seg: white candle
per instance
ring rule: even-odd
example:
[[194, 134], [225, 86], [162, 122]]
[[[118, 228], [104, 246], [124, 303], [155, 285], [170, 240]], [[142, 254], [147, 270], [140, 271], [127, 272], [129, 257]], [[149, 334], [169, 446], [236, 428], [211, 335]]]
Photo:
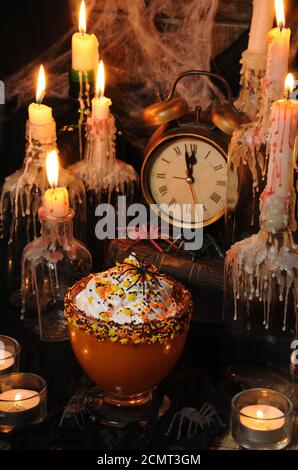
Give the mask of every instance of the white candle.
[[255, 404], [257, 405], [250, 405], [245, 407], [240, 410], [240, 421], [242, 425], [252, 430], [259, 431], [273, 431], [281, 428], [285, 425], [285, 420], [283, 412], [277, 408], [269, 405]]
[[84, 0], [82, 0], [80, 9], [79, 22], [79, 28], [80, 32], [75, 33], [72, 38], [72, 69], [78, 71], [87, 72], [91, 70], [96, 70], [98, 65], [98, 41], [95, 35], [86, 33], [86, 15], [85, 4]]
[[8, 369], [14, 365], [14, 358], [12, 357], [12, 353], [6, 350], [2, 349], [0, 351], [0, 371], [2, 371]]
[[257, 54], [265, 54], [267, 50], [268, 45], [268, 41], [267, 39], [269, 30], [272, 28], [274, 16], [274, 0], [253, 0], [253, 14], [250, 32], [249, 37], [249, 41], [248, 48], [249, 52]]
[[288, 68], [289, 53], [291, 30], [285, 27], [285, 19], [283, 5], [283, 0], [276, 0], [276, 14], [278, 27], [274, 28], [269, 32], [268, 37], [269, 41], [266, 73], [265, 86], [271, 90], [270, 95], [276, 99], [283, 96], [284, 82], [287, 74]]
[[4, 392], [0, 394], [0, 411], [4, 412], [8, 412], [15, 413], [32, 409], [38, 406], [40, 402], [40, 399], [37, 392], [32, 390], [22, 389], [13, 389]]
[[[291, 195], [293, 186], [293, 175], [295, 139], [298, 133], [298, 101], [287, 99], [274, 102], [272, 106], [271, 117], [272, 126], [270, 131], [271, 139], [270, 155], [269, 160], [266, 193], [268, 196], [273, 195], [283, 198], [287, 198]], [[294, 87], [294, 78], [290, 73], [286, 80], [286, 94], [289, 95]]]
[[67, 188], [63, 187], [56, 187], [58, 184], [59, 171], [58, 156], [56, 151], [52, 151], [47, 154], [46, 165], [48, 178], [51, 188], [46, 191], [44, 195], [43, 204], [43, 211], [46, 216], [59, 217], [66, 217], [69, 213], [69, 197], [68, 193]]
[[111, 99], [104, 97], [105, 85], [105, 79], [104, 66], [103, 61], [100, 61], [97, 73], [96, 88], [96, 95], [94, 99], [93, 97], [92, 104], [92, 116], [93, 120], [101, 121], [107, 119], [109, 116], [109, 109], [111, 105]]
[[45, 75], [44, 68], [41, 64], [39, 71], [38, 81], [36, 95], [36, 103], [31, 103], [28, 108], [29, 116], [29, 120], [31, 124], [36, 125], [49, 125], [52, 121], [52, 108], [42, 104], [42, 101], [44, 97], [45, 91]]

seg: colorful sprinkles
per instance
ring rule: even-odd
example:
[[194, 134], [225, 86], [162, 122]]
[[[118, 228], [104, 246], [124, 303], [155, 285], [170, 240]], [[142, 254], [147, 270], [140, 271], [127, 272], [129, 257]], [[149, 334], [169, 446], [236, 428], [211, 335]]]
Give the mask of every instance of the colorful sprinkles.
[[[146, 294], [141, 302], [135, 303], [138, 292], [134, 290], [125, 290], [125, 278], [121, 286], [113, 284], [105, 277], [112, 275], [113, 277], [125, 268], [124, 264], [117, 263], [116, 267], [101, 274], [91, 275], [75, 284], [67, 293], [65, 299], [65, 316], [69, 323], [90, 335], [94, 336], [100, 341], [109, 340], [113, 342], [118, 342], [124, 345], [128, 343], [161, 343], [166, 340], [173, 339], [176, 335], [181, 334], [189, 324], [192, 310], [192, 301], [190, 292], [181, 284], [168, 276], [162, 276], [171, 288], [171, 300], [168, 307], [162, 302], [162, 298], [157, 292], [161, 290], [158, 284], [146, 290]], [[78, 294], [84, 290], [91, 280], [95, 281], [97, 295], [104, 299], [106, 311], [100, 313], [100, 317], [96, 318], [78, 308], [75, 301]], [[124, 298], [130, 302], [120, 312], [127, 317], [127, 322], [119, 323], [112, 319], [112, 309], [113, 305], [108, 303], [116, 295], [120, 299]], [[88, 301], [91, 305], [94, 301], [94, 295], [91, 288], [88, 292]], [[132, 281], [131, 276], [127, 280], [128, 288]], [[129, 307], [131, 301], [133, 307], [133, 311]], [[152, 312], [156, 313], [152, 319]], [[131, 319], [136, 317], [138, 321]]]

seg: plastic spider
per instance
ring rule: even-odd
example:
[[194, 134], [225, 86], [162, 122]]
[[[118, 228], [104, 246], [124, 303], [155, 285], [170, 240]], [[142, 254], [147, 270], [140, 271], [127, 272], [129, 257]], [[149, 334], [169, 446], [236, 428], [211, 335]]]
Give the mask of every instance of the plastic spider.
[[148, 257], [147, 255], [143, 260], [139, 260], [137, 256], [133, 253], [130, 254], [137, 260], [138, 266], [128, 262], [123, 262], [124, 266], [125, 265], [129, 267], [123, 271], [116, 279], [119, 280], [122, 276], [128, 272], [130, 272], [133, 274], [138, 274], [137, 280], [126, 289], [127, 291], [131, 289], [135, 286], [141, 281], [143, 289], [143, 295], [145, 295], [146, 279], [146, 275], [149, 275], [155, 283], [156, 282], [161, 288], [162, 286], [157, 277], [158, 276], [163, 278], [163, 274], [157, 273], [151, 265], [145, 263], [145, 261]]

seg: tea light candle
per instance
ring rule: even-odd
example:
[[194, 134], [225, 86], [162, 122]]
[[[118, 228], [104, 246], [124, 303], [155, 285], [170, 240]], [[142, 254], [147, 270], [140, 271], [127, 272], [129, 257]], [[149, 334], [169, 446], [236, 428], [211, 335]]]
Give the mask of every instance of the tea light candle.
[[279, 429], [283, 427], [285, 423], [284, 415], [278, 408], [268, 405], [252, 405], [244, 407], [240, 411], [240, 421], [242, 425], [250, 429], [260, 431], [271, 431]]
[[24, 411], [32, 409], [38, 406], [40, 402], [40, 399], [37, 392], [35, 391], [24, 389], [15, 389], [9, 390], [4, 392], [0, 394], [0, 411], [4, 412], [15, 413]]
[[92, 116], [93, 120], [103, 121], [109, 117], [109, 109], [111, 105], [111, 99], [104, 97], [105, 85], [105, 77], [104, 66], [103, 61], [100, 61], [97, 73], [96, 88], [96, 95], [92, 102]]
[[45, 73], [43, 65], [41, 65], [39, 71], [38, 81], [36, 93], [36, 103], [31, 103], [28, 108], [29, 116], [29, 122], [34, 125], [39, 125], [43, 126], [51, 124], [52, 120], [52, 108], [42, 104], [43, 99], [45, 94], [45, 86], [46, 88], [45, 79]]
[[40, 377], [34, 374], [16, 372], [0, 376], [0, 432], [10, 432], [18, 428], [35, 424], [40, 422], [46, 417], [47, 411], [47, 386], [45, 381]]
[[77, 71], [86, 72], [93, 70], [95, 71], [98, 65], [98, 41], [95, 35], [86, 33], [86, 13], [85, 4], [84, 0], [82, 0], [80, 9], [79, 22], [79, 32], [75, 33], [72, 38], [72, 69]]
[[57, 187], [58, 183], [59, 173], [59, 169], [58, 156], [55, 150], [48, 153], [47, 156], [46, 163], [47, 175], [51, 189], [49, 189], [45, 192], [43, 202], [43, 208], [44, 214], [48, 216], [59, 217], [66, 217], [69, 213], [69, 197], [68, 193], [67, 188], [63, 187]]
[[0, 350], [0, 373], [14, 366], [14, 358], [12, 357], [12, 353], [8, 351], [1, 349]]
[[293, 425], [293, 417], [294, 409], [292, 404], [286, 396], [274, 390], [273, 389], [248, 389], [236, 395], [232, 400], [231, 423], [231, 430], [234, 440], [238, 443], [240, 447], [252, 450], [276, 450], [284, 448], [290, 443], [292, 435]]

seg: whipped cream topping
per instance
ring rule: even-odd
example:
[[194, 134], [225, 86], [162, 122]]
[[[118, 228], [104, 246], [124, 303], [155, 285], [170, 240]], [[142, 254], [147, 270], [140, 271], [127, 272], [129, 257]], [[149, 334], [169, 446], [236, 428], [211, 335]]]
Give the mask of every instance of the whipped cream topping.
[[173, 286], [167, 278], [158, 273], [157, 269], [151, 265], [144, 275], [140, 276], [140, 264], [134, 255], [130, 255], [123, 263], [119, 263], [114, 267], [104, 272], [92, 277], [86, 287], [76, 297], [76, 307], [87, 315], [97, 319], [120, 324], [133, 323], [138, 324], [154, 320], [166, 320], [167, 318], [175, 316], [178, 310], [176, 302], [172, 294], [173, 290]]

